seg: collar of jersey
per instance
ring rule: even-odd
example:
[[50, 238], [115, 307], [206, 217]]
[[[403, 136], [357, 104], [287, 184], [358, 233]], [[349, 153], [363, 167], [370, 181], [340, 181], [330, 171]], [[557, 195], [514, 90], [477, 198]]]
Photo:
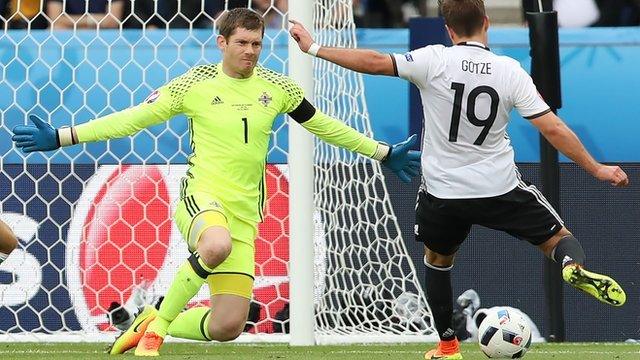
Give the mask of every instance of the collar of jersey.
[[473, 41], [468, 41], [464, 42], [461, 42], [455, 45], [464, 46], [469, 46], [481, 48], [485, 50], [491, 51], [490, 50], [490, 48], [479, 42]]
[[236, 82], [245, 82], [250, 80], [253, 79], [256, 73], [256, 69], [255, 67], [251, 76], [247, 78], [236, 78], [232, 77], [225, 73], [222, 66], [222, 62], [221, 61], [218, 65], [219, 71], [220, 76], [225, 79]]

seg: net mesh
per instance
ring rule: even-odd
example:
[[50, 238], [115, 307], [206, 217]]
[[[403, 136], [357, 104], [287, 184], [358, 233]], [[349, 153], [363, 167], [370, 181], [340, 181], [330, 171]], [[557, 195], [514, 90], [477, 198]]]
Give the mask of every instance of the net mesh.
[[[220, 61], [214, 28], [221, 12], [232, 7], [250, 7], [263, 14], [268, 25], [260, 64], [275, 71], [287, 73], [287, 1], [195, 1], [161, 2], [140, 0], [95, 2], [49, 1], [43, 10], [41, 1], [13, 0], [2, 18], [4, 29], [0, 34], [0, 138], [0, 199], [2, 220], [10, 225], [20, 239], [20, 246], [0, 268], [0, 339], [10, 341], [39, 339], [97, 341], [112, 339], [115, 329], [107, 316], [114, 303], [129, 309], [164, 295], [178, 266], [188, 257], [187, 249], [171, 219], [190, 148], [187, 121], [181, 116], [140, 132], [134, 137], [70, 147], [49, 153], [24, 155], [16, 150], [9, 140], [13, 126], [24, 124], [28, 114], [38, 114], [56, 127], [81, 123], [142, 102], [150, 92], [196, 65]], [[431, 318], [398, 227], [379, 165], [343, 150], [316, 141], [315, 166], [315, 301], [317, 334], [327, 342], [349, 341], [345, 335], [361, 336], [362, 341], [384, 341], [398, 335], [422, 340], [432, 333]], [[266, 212], [256, 240], [256, 278], [252, 308], [243, 339], [278, 341], [276, 334], [288, 333], [288, 169], [285, 161], [288, 149], [286, 121], [281, 117], [275, 121], [268, 158]], [[315, 103], [320, 109], [371, 136], [361, 76], [322, 61], [315, 61]], [[312, 8], [317, 41], [323, 45], [356, 47], [351, 0], [317, 0]], [[189, 306], [209, 304], [209, 290], [204, 287]]]

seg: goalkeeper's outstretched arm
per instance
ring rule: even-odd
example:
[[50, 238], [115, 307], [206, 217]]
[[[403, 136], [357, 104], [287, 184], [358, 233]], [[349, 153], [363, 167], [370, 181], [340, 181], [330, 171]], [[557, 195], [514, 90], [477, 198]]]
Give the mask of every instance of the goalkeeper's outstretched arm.
[[34, 125], [21, 125], [14, 127], [12, 139], [19, 148], [26, 152], [55, 150], [60, 147], [73, 145], [78, 143], [93, 142], [123, 137], [132, 135], [144, 128], [161, 123], [169, 119], [178, 112], [173, 105], [170, 91], [164, 87], [152, 93], [142, 104], [75, 126], [56, 129], [35, 115], [28, 116]]
[[327, 143], [350, 150], [379, 161], [394, 172], [403, 182], [410, 182], [412, 177], [417, 176], [420, 172], [420, 152], [411, 150], [417, 140], [415, 134], [402, 143], [391, 146], [368, 137], [342, 122], [327, 115], [318, 110], [304, 98], [296, 109], [289, 112], [289, 116], [299, 123], [307, 130], [314, 134]]
[[321, 47], [315, 43], [309, 32], [306, 30], [302, 24], [294, 20], [289, 20], [293, 25], [290, 30], [290, 34], [297, 43], [302, 51], [309, 54], [331, 62], [348, 69], [362, 73], [393, 76], [397, 76], [397, 73], [393, 56], [389, 54], [383, 54], [374, 50], [330, 47]]

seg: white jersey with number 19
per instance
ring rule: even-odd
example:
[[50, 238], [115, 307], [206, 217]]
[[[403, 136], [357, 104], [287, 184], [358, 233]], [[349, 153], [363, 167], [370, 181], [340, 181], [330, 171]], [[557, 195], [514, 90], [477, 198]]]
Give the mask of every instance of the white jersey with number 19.
[[398, 76], [410, 81], [418, 87], [423, 105], [424, 125], [422, 163], [422, 171], [428, 192], [434, 196], [443, 199], [492, 197], [504, 194], [516, 187], [519, 181], [514, 159], [514, 152], [506, 132], [510, 113], [515, 107], [524, 118], [533, 119], [552, 111], [538, 93], [529, 74], [512, 58], [496, 55], [481, 43], [469, 42], [450, 47], [431, 45], [403, 54], [392, 54]]

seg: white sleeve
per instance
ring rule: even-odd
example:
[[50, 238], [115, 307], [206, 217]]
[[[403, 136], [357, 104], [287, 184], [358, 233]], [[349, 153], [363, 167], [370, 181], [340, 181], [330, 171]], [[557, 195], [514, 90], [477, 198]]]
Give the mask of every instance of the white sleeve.
[[439, 52], [439, 48], [445, 48], [441, 45], [433, 45], [424, 47], [402, 54], [391, 54], [395, 70], [397, 76], [407, 80], [422, 88], [426, 87], [426, 84], [429, 77], [433, 73], [432, 69], [435, 63], [441, 59]]
[[530, 75], [518, 65], [515, 74], [515, 78], [511, 85], [513, 90], [512, 90], [514, 105], [522, 117], [531, 120], [543, 115], [551, 111], [549, 106], [538, 92], [536, 87]]

